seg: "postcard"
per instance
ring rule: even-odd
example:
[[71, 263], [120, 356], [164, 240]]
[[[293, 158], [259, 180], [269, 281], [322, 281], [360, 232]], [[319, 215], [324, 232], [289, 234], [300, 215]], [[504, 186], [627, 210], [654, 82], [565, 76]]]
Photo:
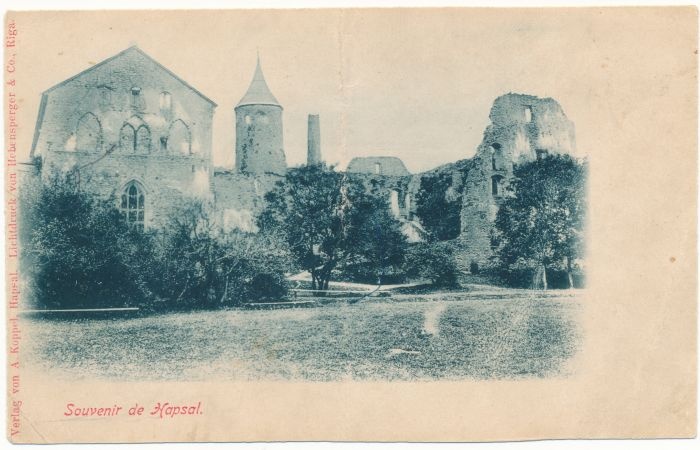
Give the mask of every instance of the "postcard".
[[5, 207], [7, 346], [7, 438], [14, 443], [313, 441], [442, 442], [596, 438], [688, 438], [696, 435], [697, 307], [697, 10], [691, 7], [629, 8], [458, 8], [182, 10], [8, 12], [4, 21]]

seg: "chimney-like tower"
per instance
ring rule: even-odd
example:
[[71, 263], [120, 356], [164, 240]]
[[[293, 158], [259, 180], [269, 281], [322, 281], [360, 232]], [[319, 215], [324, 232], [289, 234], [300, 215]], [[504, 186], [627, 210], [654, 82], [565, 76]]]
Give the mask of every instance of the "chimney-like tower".
[[307, 149], [307, 166], [317, 165], [322, 164], [320, 144], [320, 128], [319, 115], [310, 115], [308, 117], [308, 126]]

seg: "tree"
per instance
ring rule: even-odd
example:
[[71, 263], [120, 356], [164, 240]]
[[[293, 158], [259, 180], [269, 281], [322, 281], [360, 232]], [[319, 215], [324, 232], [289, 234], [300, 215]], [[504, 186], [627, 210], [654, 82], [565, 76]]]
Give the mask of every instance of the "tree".
[[320, 165], [289, 170], [284, 181], [266, 195], [267, 206], [259, 218], [258, 225], [263, 234], [279, 236], [285, 241], [298, 266], [311, 274], [313, 289], [327, 290], [333, 271], [341, 265], [362, 262], [377, 266], [377, 275], [381, 276], [383, 270], [401, 258], [405, 240], [399, 229], [399, 223], [389, 216], [387, 200], [369, 195], [362, 184], [348, 175], [336, 172], [330, 168]]
[[400, 222], [393, 217], [388, 206], [385, 198], [371, 195], [365, 195], [359, 190], [352, 200], [352, 220], [347, 229], [346, 243], [350, 246], [346, 250], [347, 256], [343, 264], [343, 271], [362, 281], [380, 284], [391, 278], [401, 277], [402, 273], [404, 258], [408, 244], [402, 231]]
[[196, 200], [189, 200], [180, 205], [171, 212], [159, 237], [158, 255], [159, 265], [162, 269], [162, 275], [158, 290], [171, 302], [170, 306], [176, 308], [193, 307], [211, 307], [223, 301], [224, 286], [219, 261], [226, 251], [214, 235], [215, 225], [209, 214], [206, 203]]
[[547, 289], [547, 269], [564, 266], [568, 275], [569, 286], [573, 287], [572, 269], [574, 260], [582, 255], [585, 206], [585, 187], [586, 167], [567, 155], [550, 155], [516, 166], [506, 196], [497, 213], [493, 240], [500, 263], [506, 267], [526, 267], [535, 270], [534, 284]]
[[30, 190], [24, 191], [21, 198], [22, 226], [30, 231], [23, 236], [22, 261], [25, 270], [29, 273], [36, 306], [46, 308], [89, 308], [139, 305], [153, 296], [148, 283], [152, 267], [152, 234], [137, 231], [129, 226], [116, 208], [114, 199], [99, 199], [79, 189], [77, 183], [66, 177], [55, 175]]
[[421, 223], [428, 232], [431, 239], [440, 241], [453, 239], [459, 236], [461, 224], [460, 219], [462, 195], [452, 189], [453, 176], [452, 172], [446, 171], [426, 174], [421, 179], [420, 189], [416, 197], [416, 214], [420, 219]]

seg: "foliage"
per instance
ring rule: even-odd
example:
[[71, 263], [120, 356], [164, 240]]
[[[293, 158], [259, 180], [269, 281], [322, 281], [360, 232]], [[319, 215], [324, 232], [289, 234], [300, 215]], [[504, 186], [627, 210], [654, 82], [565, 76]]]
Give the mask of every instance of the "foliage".
[[370, 196], [361, 196], [353, 201], [353, 214], [357, 216], [354, 226], [348, 228], [348, 241], [351, 247], [346, 260], [342, 267], [344, 275], [349, 276], [352, 280], [381, 284], [390, 280], [394, 282], [400, 280], [403, 275], [401, 271], [407, 246], [406, 238], [400, 229], [400, 223], [391, 214], [384, 199]]
[[113, 199], [100, 200], [78, 189], [78, 185], [69, 178], [56, 176], [49, 180], [23, 191], [20, 212], [24, 233], [22, 237], [22, 267], [29, 275], [35, 306], [41, 308], [88, 308], [138, 306], [142, 308], [171, 309], [208, 308], [262, 300], [281, 300], [287, 293], [283, 267], [288, 258], [284, 250], [266, 237], [237, 232], [221, 234], [205, 203], [190, 200], [173, 211], [166, 226], [161, 231], [138, 231], [125, 222]]
[[585, 206], [585, 166], [567, 155], [551, 155], [516, 166], [513, 173], [514, 177], [508, 188], [508, 195], [500, 207], [496, 218], [493, 242], [502, 268], [517, 271], [529, 269], [535, 272], [535, 282], [547, 289], [547, 270], [565, 267], [569, 274], [570, 286], [573, 282], [571, 274], [574, 268], [574, 261], [582, 256]]
[[206, 204], [200, 201], [194, 200], [185, 203], [172, 214], [159, 241], [158, 265], [162, 268], [159, 289], [169, 301], [171, 308], [203, 307], [208, 308], [273, 298], [277, 301], [287, 293], [282, 267], [284, 256], [261, 237], [236, 231], [225, 234], [221, 233]]
[[421, 185], [416, 197], [416, 213], [425, 229], [433, 240], [448, 240], [456, 238], [460, 232], [461, 195], [452, 190], [452, 172], [442, 171], [435, 173], [427, 174], [421, 178]]
[[389, 215], [386, 199], [369, 194], [360, 181], [324, 166], [308, 166], [288, 171], [286, 179], [266, 195], [267, 207], [260, 216], [258, 224], [263, 234], [280, 236], [286, 243], [299, 268], [309, 271], [312, 277], [312, 289], [327, 290], [334, 269], [346, 269], [352, 274], [354, 268], [364, 265], [362, 276], [368, 276], [373, 272], [376, 279], [401, 264], [406, 243], [398, 222]]
[[447, 287], [456, 286], [458, 271], [456, 264], [452, 247], [447, 242], [425, 242], [416, 244], [411, 247], [406, 256], [406, 272], [408, 276], [415, 278], [422, 278], [430, 280], [436, 286]]
[[31, 232], [24, 236], [22, 261], [25, 269], [30, 273], [31, 289], [36, 307], [55, 308], [88, 308], [118, 306], [133, 306], [153, 297], [147, 282], [151, 273], [152, 235], [131, 230], [115, 207], [113, 199], [99, 200], [79, 189], [77, 184], [66, 178], [55, 176], [36, 187], [35, 191], [27, 190], [22, 193], [21, 204], [23, 225]]

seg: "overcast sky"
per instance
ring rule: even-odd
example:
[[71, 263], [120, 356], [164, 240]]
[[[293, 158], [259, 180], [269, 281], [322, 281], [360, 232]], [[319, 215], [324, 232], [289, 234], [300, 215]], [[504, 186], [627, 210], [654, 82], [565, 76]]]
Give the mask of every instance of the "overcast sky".
[[473, 155], [487, 124], [492, 101], [508, 91], [556, 98], [577, 126], [578, 150], [588, 145], [578, 120], [586, 111], [591, 88], [581, 76], [593, 58], [600, 58], [599, 47], [589, 44], [593, 26], [567, 14], [532, 11], [469, 10], [277, 11], [128, 12], [65, 14], [18, 17], [17, 73], [21, 80], [22, 151], [28, 155], [41, 91], [134, 44], [218, 103], [214, 123], [214, 163], [231, 166], [234, 160], [234, 128], [233, 107], [244, 94], [252, 78], [258, 49], [268, 85], [284, 108], [284, 139], [288, 165], [302, 164], [306, 156], [306, 122], [308, 113], [320, 114], [323, 157], [326, 161], [344, 166], [353, 156], [387, 155], [400, 157], [413, 172]]

